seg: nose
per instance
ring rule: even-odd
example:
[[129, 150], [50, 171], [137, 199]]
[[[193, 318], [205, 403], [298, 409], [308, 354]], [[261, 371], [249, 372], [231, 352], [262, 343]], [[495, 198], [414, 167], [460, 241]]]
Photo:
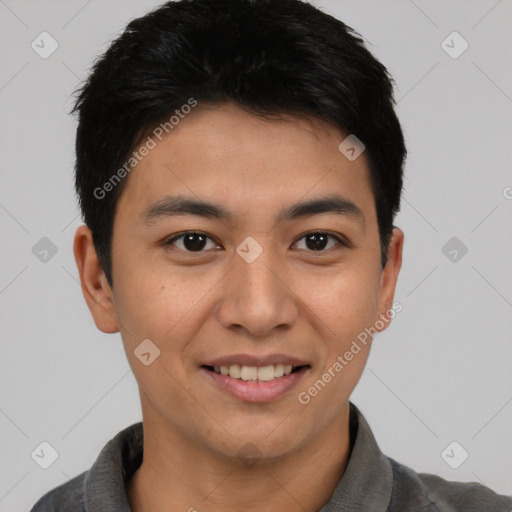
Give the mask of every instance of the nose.
[[217, 313], [219, 320], [225, 328], [240, 331], [244, 330], [252, 336], [267, 337], [271, 335], [273, 331], [278, 329], [283, 330], [291, 328], [297, 320], [299, 312], [299, 302], [290, 285], [290, 271], [286, 269], [285, 262], [279, 261], [279, 257], [271, 247], [264, 246], [260, 240], [263, 251], [253, 260], [241, 256], [237, 253], [233, 255], [233, 266], [227, 277], [223, 295], [218, 306]]

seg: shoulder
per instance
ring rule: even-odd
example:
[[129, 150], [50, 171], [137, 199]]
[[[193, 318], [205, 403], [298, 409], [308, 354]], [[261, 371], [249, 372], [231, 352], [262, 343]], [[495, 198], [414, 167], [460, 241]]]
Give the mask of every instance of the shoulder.
[[462, 512], [500, 511], [509, 512], [512, 508], [512, 497], [498, 494], [489, 488], [477, 482], [463, 482], [449, 481], [433, 474], [419, 473], [389, 457], [388, 458], [393, 470], [394, 483], [390, 506], [389, 510], [400, 510], [405, 505], [409, 507], [414, 506], [414, 510], [452, 512]]
[[45, 494], [35, 503], [29, 512], [81, 512], [84, 510], [83, 497], [83, 492], [84, 480], [88, 472], [85, 471], [72, 479], [56, 487]]

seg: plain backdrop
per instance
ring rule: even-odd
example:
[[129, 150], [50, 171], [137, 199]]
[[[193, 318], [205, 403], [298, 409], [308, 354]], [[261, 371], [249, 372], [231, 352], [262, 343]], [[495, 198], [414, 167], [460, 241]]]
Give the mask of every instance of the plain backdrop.
[[[502, 494], [512, 494], [512, 328], [512, 177], [511, 173], [512, 109], [512, 1], [324, 0], [313, 3], [348, 24], [364, 36], [370, 50], [388, 67], [396, 82], [397, 111], [403, 127], [409, 152], [402, 209], [395, 223], [405, 231], [404, 260], [395, 298], [404, 306], [387, 331], [377, 336], [365, 371], [352, 397], [368, 420], [385, 454], [421, 472], [435, 473], [450, 480], [481, 482]], [[73, 187], [75, 120], [68, 115], [74, 93], [93, 61], [129, 21], [160, 4], [151, 0], [28, 1], [0, 0], [1, 65], [0, 70], [1, 145], [0, 223], [2, 231], [0, 283], [1, 331], [0, 384], [0, 512], [28, 510], [42, 494], [89, 468], [106, 442], [123, 428], [142, 419], [137, 386], [126, 359], [119, 334], [105, 335], [96, 329], [82, 295], [72, 251], [73, 235], [81, 223]], [[58, 452], [58, 459], [47, 469], [42, 469], [30, 455], [45, 440]], [[54, 53], [44, 60], [30, 45], [45, 31], [59, 44]], [[445, 449], [454, 441], [452, 459], [470, 455], [456, 470], [446, 464]], [[40, 247], [50, 251], [41, 262]]]

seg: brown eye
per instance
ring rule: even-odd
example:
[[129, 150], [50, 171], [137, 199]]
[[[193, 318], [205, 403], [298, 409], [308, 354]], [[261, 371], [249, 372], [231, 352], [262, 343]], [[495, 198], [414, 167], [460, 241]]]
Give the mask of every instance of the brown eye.
[[298, 244], [301, 240], [305, 240], [305, 247], [301, 247], [311, 251], [323, 251], [327, 248], [331, 248], [334, 246], [328, 247], [329, 241], [330, 238], [336, 241], [338, 245], [345, 246], [346, 244], [338, 237], [328, 233], [322, 232], [313, 232], [305, 235], [296, 243]]
[[[210, 237], [203, 233], [199, 232], [187, 232], [178, 235], [165, 242], [165, 246], [174, 245], [179, 249], [188, 252], [204, 252], [204, 249], [219, 247]], [[210, 247], [208, 247], [208, 241], [210, 241]]]

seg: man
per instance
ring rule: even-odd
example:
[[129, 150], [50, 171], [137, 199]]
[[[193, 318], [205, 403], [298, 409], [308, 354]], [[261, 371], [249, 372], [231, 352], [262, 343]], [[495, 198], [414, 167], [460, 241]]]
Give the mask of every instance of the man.
[[391, 80], [384, 66], [368, 52], [360, 38], [345, 24], [298, 0], [191, 0], [171, 2], [131, 23], [98, 62], [78, 98], [76, 185], [85, 224], [76, 231], [74, 251], [84, 295], [98, 329], [107, 333], [120, 332], [127, 357], [139, 385], [143, 422], [127, 427], [105, 446], [92, 468], [43, 496], [32, 511], [97, 511], [370, 511], [511, 510], [512, 500], [476, 483], [451, 483], [433, 475], [419, 474], [382, 454], [362, 413], [348, 400], [365, 367], [374, 333], [384, 330], [401, 306], [393, 298], [401, 263], [404, 234], [392, 224], [400, 205], [405, 148], [400, 125], [394, 112]]

